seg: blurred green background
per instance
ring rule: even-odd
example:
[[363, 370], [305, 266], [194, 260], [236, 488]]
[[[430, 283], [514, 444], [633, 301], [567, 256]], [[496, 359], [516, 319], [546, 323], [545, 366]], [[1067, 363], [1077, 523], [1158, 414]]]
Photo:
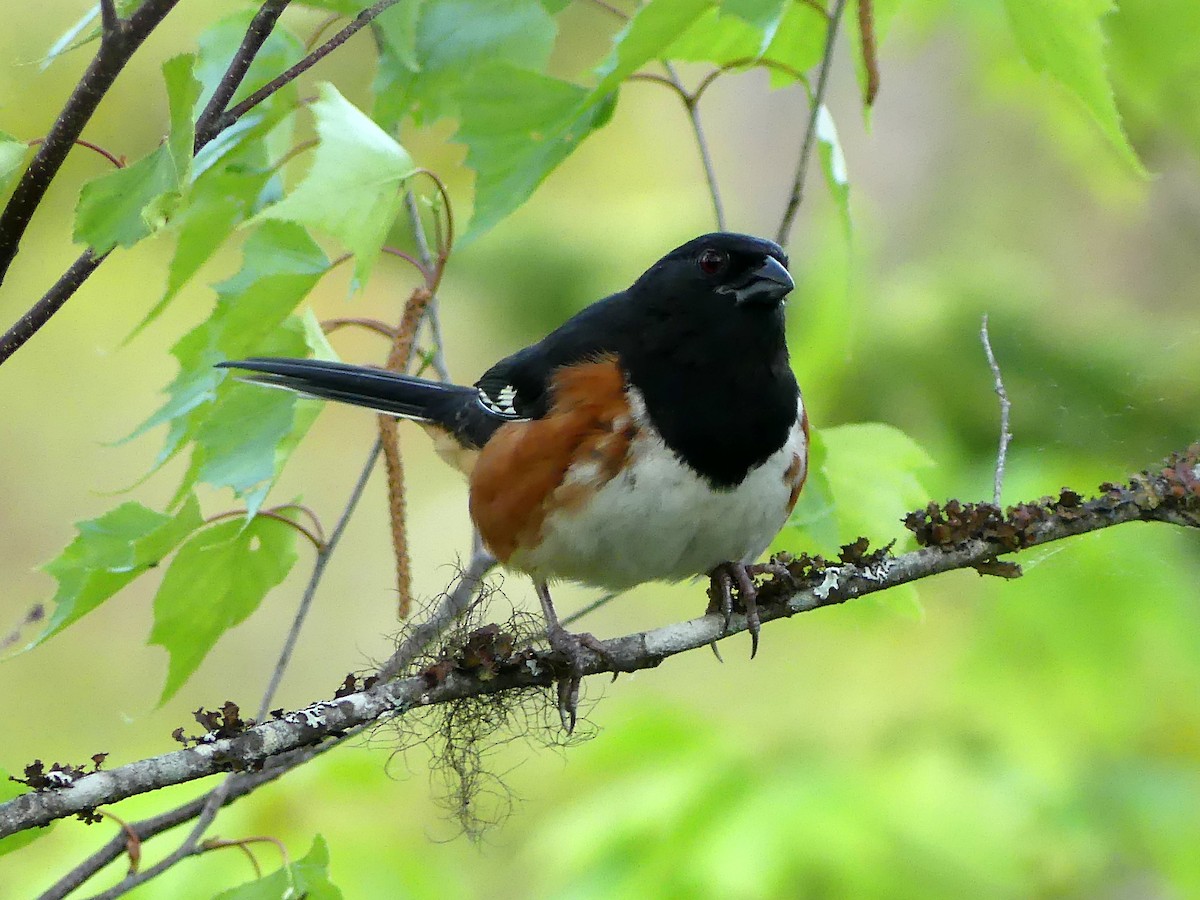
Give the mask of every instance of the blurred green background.
[[[725, 645], [725, 666], [698, 652], [611, 685], [588, 684], [596, 739], [564, 751], [521, 740], [499, 749], [490, 764], [511, 789], [511, 816], [472, 845], [438, 804], [423, 745], [395, 756], [389, 731], [328, 755], [221, 814], [219, 836], [277, 835], [298, 859], [318, 832], [330, 843], [332, 877], [348, 897], [1200, 896], [1200, 538], [1165, 526], [1131, 525], [1025, 554], [1025, 578], [1008, 583], [963, 571], [920, 583], [920, 605], [868, 599], [772, 625], [753, 664], [742, 640]], [[816, 169], [790, 251], [799, 287], [788, 309], [792, 351], [815, 427], [879, 420], [911, 434], [937, 463], [920, 474], [929, 498], [990, 498], [998, 413], [977, 331], [985, 311], [1014, 406], [1006, 501], [1119, 479], [1197, 438], [1200, 403], [1200, 170], [1200, 11], [1181, 0], [1127, 0], [1105, 21], [1112, 78], [1127, 130], [1153, 178], [1138, 180], [1070, 97], [1021, 63], [998, 2], [902, 4], [882, 52], [883, 90], [866, 129], [846, 47], [837, 57], [829, 100], [847, 155], [855, 231], [849, 251]], [[51, 578], [34, 570], [71, 540], [73, 521], [101, 514], [148, 469], [159, 447], [154, 436], [114, 446], [152, 411], [175, 366], [165, 349], [211, 307], [211, 284], [237, 268], [237, 246], [219, 253], [165, 316], [127, 346], [121, 343], [160, 294], [171, 242], [162, 238], [116, 254], [40, 335], [3, 367], [0, 629], [54, 592]], [[613, 122], [585, 143], [516, 215], [454, 257], [442, 293], [449, 364], [466, 381], [593, 299], [625, 285], [661, 253], [713, 224], [694, 147], [676, 98], [651, 84], [625, 86]], [[154, 709], [167, 657], [146, 644], [154, 584], [146, 578], [42, 648], [0, 663], [0, 765], [14, 772], [33, 759], [79, 761], [108, 750], [110, 766], [171, 749], [169, 734], [197, 705], [256, 704], [308, 573], [302, 564], [249, 621], [225, 637], [175, 701]], [[377, 476], [333, 563], [277, 703], [292, 707], [329, 695], [345, 674], [386, 656], [397, 623], [383, 484]], [[762, 72], [722, 78], [702, 106], [733, 229], [770, 234], [782, 210], [805, 117], [799, 89], [771, 92]], [[86, 62], [84, 50], [39, 71], [43, 51], [89, 5], [83, 0], [9, 7], [0, 36], [0, 123], [21, 137], [42, 135]], [[124, 73], [84, 136], [133, 159], [157, 145], [164, 125], [158, 66], [238, 2], [182, 3]], [[414, 431], [404, 430], [417, 590], [427, 598], [443, 588], [468, 541], [464, 486]], [[99, 156], [75, 152], [39, 212], [0, 297], [5, 326], [28, 307], [77, 254], [68, 237], [78, 185], [104, 168]], [[332, 522], [374, 434], [372, 417], [332, 407], [323, 413], [275, 496], [300, 495]], [[113, 828], [70, 822], [0, 862], [0, 897], [31, 896], [109, 837]], [[701, 588], [643, 586], [585, 621], [603, 637], [696, 615]], [[395, 317], [413, 282], [395, 260], [381, 262], [364, 296], [348, 299], [348, 271], [330, 274], [311, 298], [318, 315]], [[183, 863], [137, 896], [202, 898], [253, 876], [242, 855], [226, 851]], [[563, 12], [555, 67], [570, 75], [595, 62], [616, 23], [593, 5], [578, 2]], [[402, 136], [418, 162], [444, 174], [465, 219], [472, 178], [446, 124]], [[312, 73], [363, 103], [370, 77], [371, 48], [362, 35]], [[129, 801], [115, 811], [135, 819], [197, 794], [203, 783]], [[378, 338], [345, 334], [334, 339], [343, 359], [380, 361]], [[168, 471], [132, 489], [132, 497], [161, 509], [174, 484]], [[894, 510], [865, 510], [880, 542], [902, 535]], [[308, 35], [324, 15], [296, 9], [283, 20]], [[509, 577], [507, 598], [528, 608], [530, 586]], [[583, 606], [593, 594], [561, 590], [562, 608]], [[871, 461], [861, 470], [861, 498], [873, 497]]]

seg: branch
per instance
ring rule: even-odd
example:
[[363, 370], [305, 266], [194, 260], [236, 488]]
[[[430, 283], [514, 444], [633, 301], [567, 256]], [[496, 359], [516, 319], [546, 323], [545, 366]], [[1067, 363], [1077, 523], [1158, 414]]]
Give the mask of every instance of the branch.
[[[1011, 507], [1004, 515], [994, 506], [952, 502], [913, 513], [905, 521], [924, 548], [895, 557], [883, 550], [867, 555], [861, 544], [844, 547], [841, 564], [782, 555], [767, 567], [773, 578], [760, 586], [759, 613], [763, 623], [832, 605], [943, 572], [993, 563], [997, 557], [1076, 535], [1133, 521], [1162, 522], [1200, 528], [1200, 447], [1200, 442], [1168, 459], [1163, 467], [1134, 476], [1127, 485], [1104, 484], [1101, 495], [1086, 501], [1066, 489], [1058, 499]], [[229, 770], [252, 769], [284, 753], [310, 748], [376, 721], [402, 715], [413, 709], [501, 691], [550, 685], [565, 660], [550, 651], [523, 650], [500, 658], [498, 666], [483, 672], [458, 660], [447, 670], [434, 665], [412, 677], [388, 682], [330, 701], [322, 701], [229, 738], [221, 738], [114, 769], [85, 775], [65, 787], [27, 793], [0, 805], [0, 838], [139, 794]], [[674, 655], [707, 646], [746, 629], [745, 616], [735, 615], [726, 631], [721, 614], [706, 616], [602, 642], [602, 653], [587, 652], [583, 674], [631, 672], [654, 667]], [[481, 570], [474, 559], [463, 583]]]
[[[102, 21], [102, 37], [96, 54], [25, 171], [0, 217], [0, 285], [4, 279], [33, 215], [69, 153], [101, 101], [129, 60], [148, 36], [175, 6], [179, 0], [146, 0], [127, 21], [118, 19], [112, 2], [101, 3]], [[8, 355], [4, 350], [8, 335], [0, 343], [0, 364]]]
[[219, 120], [216, 131], [219, 132], [235, 123], [240, 117], [305, 72], [381, 14], [401, 0], [379, 0], [375, 4], [359, 13], [354, 20], [322, 45], [241, 102], [224, 113]]
[[223, 129], [218, 123], [228, 104], [241, 84], [253, 61], [272, 31], [278, 19], [289, 4], [291, 0], [266, 0], [253, 18], [239, 48], [206, 106], [196, 121], [193, 153], [197, 153]]
[[808, 166], [815, 143], [817, 122], [826, 91], [837, 33], [846, 0], [836, 0], [829, 14], [825, 47], [817, 82], [810, 101], [810, 114], [790, 196], [776, 235], [776, 242], [783, 246], [787, 244], [793, 224], [801, 203]]
[[1000, 368], [991, 347], [988, 326], [988, 314], [983, 315], [980, 335], [994, 382], [994, 391], [998, 395], [1000, 407], [1000, 432], [998, 452], [994, 475], [994, 483], [993, 504], [1000, 505], [1007, 451], [1012, 438], [1010, 427], [1011, 404], [1004, 385]]

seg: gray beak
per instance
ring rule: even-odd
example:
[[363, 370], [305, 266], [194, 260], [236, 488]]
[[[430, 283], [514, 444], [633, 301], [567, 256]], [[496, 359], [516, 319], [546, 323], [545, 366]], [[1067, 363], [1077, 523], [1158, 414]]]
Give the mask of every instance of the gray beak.
[[761, 266], [749, 273], [744, 282], [734, 287], [732, 291], [738, 305], [748, 304], [773, 306], [779, 304], [787, 294], [791, 292], [795, 286], [792, 278], [785, 267], [773, 257], [767, 257]]

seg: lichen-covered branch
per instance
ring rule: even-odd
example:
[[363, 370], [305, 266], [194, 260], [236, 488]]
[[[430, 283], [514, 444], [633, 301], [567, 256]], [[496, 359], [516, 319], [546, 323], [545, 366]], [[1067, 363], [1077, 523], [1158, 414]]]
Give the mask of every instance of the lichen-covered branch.
[[[869, 553], [864, 539], [845, 547], [838, 562], [780, 553], [760, 589], [758, 604], [763, 624], [948, 571], [973, 567], [985, 572], [997, 557], [1068, 537], [1129, 522], [1162, 522], [1200, 528], [1200, 446], [1199, 442], [1124, 484], [1105, 483], [1097, 496], [1087, 500], [1067, 488], [1059, 496], [1000, 510], [991, 504], [935, 503], [906, 517], [905, 522], [923, 548], [895, 557], [886, 548]], [[0, 805], [0, 838], [138, 794], [222, 772], [255, 770], [280, 755], [335, 739], [370, 722], [402, 715], [413, 709], [496, 692], [550, 684], [561, 661], [552, 653], [529, 648], [516, 650], [493, 628], [486, 636], [488, 647], [473, 646], [471, 654], [450, 651], [434, 664], [406, 678], [380, 683], [229, 734], [216, 729], [193, 746], [110, 770], [62, 778]], [[587, 675], [635, 671], [655, 667], [670, 656], [700, 648], [746, 629], [745, 618], [735, 615], [727, 632], [720, 615], [709, 615], [603, 642], [604, 654], [591, 654], [584, 668]], [[1007, 562], [1003, 575], [1017, 574]]]

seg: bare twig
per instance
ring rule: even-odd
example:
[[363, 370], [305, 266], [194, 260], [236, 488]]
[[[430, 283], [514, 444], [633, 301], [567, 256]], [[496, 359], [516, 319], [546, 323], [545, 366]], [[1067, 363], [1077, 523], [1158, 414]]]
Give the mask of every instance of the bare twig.
[[857, 9], [862, 58], [866, 79], [864, 94], [864, 102], [867, 107], [872, 106], [879, 90], [880, 82], [874, 21], [873, 0], [857, 0]]
[[802, 200], [809, 162], [812, 156], [815, 143], [818, 117], [824, 101], [838, 28], [847, 0], [835, 0], [830, 12], [824, 52], [815, 88], [810, 99], [810, 114], [790, 195], [776, 235], [777, 244], [786, 245]]
[[340, 46], [347, 40], [381, 14], [401, 0], [379, 0], [375, 4], [359, 13], [349, 24], [327, 41], [291, 67], [238, 104], [225, 112], [220, 118], [218, 132], [230, 126], [243, 115], [313, 66]]
[[[22, 176], [0, 217], [0, 284], [16, 255], [24, 233], [50, 185], [102, 99], [140, 45], [175, 6], [179, 0], [146, 0], [128, 20], [118, 20], [113, 4], [100, 6], [104, 22], [103, 36], [96, 54]], [[0, 364], [11, 354], [7, 335], [0, 343]]]
[[[0, 838], [130, 796], [210, 775], [232, 767], [251, 769], [275, 756], [420, 707], [529, 686], [549, 686], [564, 658], [550, 651], [542, 651], [507, 669], [481, 673], [466, 669], [431, 678], [429, 674], [380, 682], [369, 689], [315, 704], [295, 714], [258, 725], [241, 734], [112, 769], [84, 775], [65, 788], [26, 793], [0, 805]], [[1138, 474], [1126, 486], [1104, 485], [1102, 494], [1090, 500], [1065, 499], [1060, 506], [1035, 504], [1020, 517], [1020, 542], [1016, 547], [999, 532], [971, 532], [958, 539], [897, 556], [874, 556], [860, 564], [832, 565], [799, 577], [783, 561], [773, 566], [785, 572], [759, 594], [759, 617], [765, 623], [843, 602], [940, 573], [970, 567], [1054, 541], [1129, 522], [1163, 522], [1200, 528], [1200, 446], [1199, 442], [1161, 467]], [[735, 613], [727, 626], [723, 615], [714, 614], [602, 642], [600, 652], [587, 650], [582, 672], [587, 675], [636, 671], [654, 667], [670, 656], [701, 648], [747, 629], [746, 617]], [[433, 621], [447, 621], [472, 600], [490, 559], [476, 558], [423, 632], [415, 630], [380, 672], [399, 672], [432, 638]]]
[[407, 632], [394, 653], [380, 668], [378, 673], [381, 680], [389, 680], [397, 677], [431, 644], [449, 627], [469, 610], [481, 588], [484, 578], [497, 561], [481, 545], [477, 545], [471, 560], [465, 570], [461, 571], [451, 586], [443, 596], [436, 610], [424, 621]]
[[[92, 142], [81, 139], [77, 139], [73, 142], [78, 146], [91, 150], [107, 159], [115, 168], [124, 168], [126, 164], [123, 157], [119, 157], [99, 145]], [[40, 145], [45, 142], [45, 137], [29, 140], [28, 145], [32, 147]]]
[[[234, 775], [222, 803], [227, 805], [342, 743], [356, 732], [344, 738], [301, 749], [269, 761], [260, 771]], [[129, 836], [123, 831], [65, 875], [40, 896], [39, 900], [62, 900], [110, 863], [126, 852]], [[205, 794], [166, 812], [132, 824], [128, 827], [142, 843], [196, 818], [203, 811], [210, 795]], [[155, 865], [155, 875], [170, 867], [162, 865], [165, 860]], [[147, 875], [147, 871], [140, 873], [131, 872], [128, 878]], [[126, 890], [136, 886], [132, 883]]]
[[291, 0], [266, 0], [254, 16], [239, 47], [205, 107], [196, 122], [194, 148], [196, 153], [221, 131], [220, 119], [230, 101], [241, 84], [253, 61], [271, 33], [277, 21]]
[[[84, 251], [43, 297], [0, 337], [0, 366], [9, 358], [48, 322], [101, 263], [107, 256], [97, 256], [89, 249]], [[0, 243], [0, 279], [6, 266], [4, 259], [5, 247]], [[23, 223], [19, 229], [23, 233], [25, 227]], [[12, 249], [15, 255], [15, 243]]]
[[999, 366], [991, 347], [988, 326], [988, 314], [983, 315], [980, 335], [994, 382], [994, 389], [999, 399], [1000, 409], [1000, 433], [997, 460], [994, 475], [994, 484], [993, 503], [999, 507], [1005, 470], [1007, 450], [1012, 438], [1010, 430], [1010, 417], [1011, 403], [1006, 392]]
[[336, 549], [352, 515], [360, 500], [381, 450], [380, 444], [376, 442], [366, 459], [344, 508], [329, 537], [324, 543], [317, 558], [270, 681], [261, 701], [257, 717], [261, 721], [267, 714], [276, 691], [288, 666], [300, 632], [307, 616], [317, 589], [321, 583], [328, 561]]
[[704, 133], [698, 105], [699, 94], [687, 94], [673, 66], [669, 63], [663, 63], [669, 79], [682, 97], [686, 97], [685, 105], [696, 142], [714, 210], [714, 215], [718, 232], [726, 229], [724, 210], [709, 146]]
[[[275, 509], [260, 510], [255, 515], [278, 521], [292, 528], [305, 537], [320, 554], [324, 548], [324, 542], [316, 533], [298, 522], [283, 515]], [[245, 509], [234, 509], [213, 515], [205, 519], [205, 525], [236, 517], [244, 517], [247, 513]]]

